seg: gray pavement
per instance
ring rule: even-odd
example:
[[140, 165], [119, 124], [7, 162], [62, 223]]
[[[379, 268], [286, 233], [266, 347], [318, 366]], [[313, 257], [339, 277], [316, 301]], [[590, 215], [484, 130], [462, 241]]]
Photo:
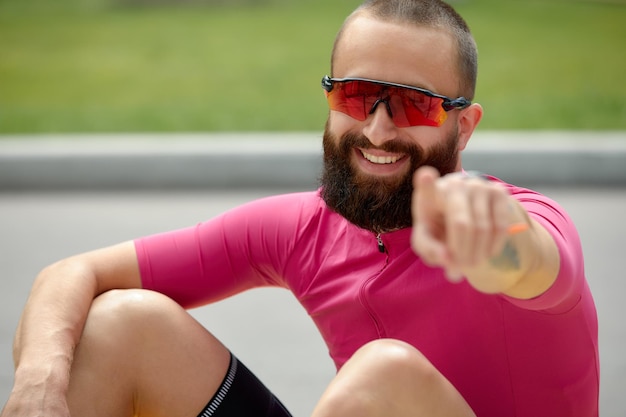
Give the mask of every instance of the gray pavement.
[[[83, 189], [123, 189], [230, 188], [314, 186], [321, 168], [321, 133], [205, 133], [196, 134], [62, 135], [27, 136], [0, 136], [0, 190]], [[463, 156], [465, 168], [483, 171], [517, 184], [527, 185], [626, 186], [626, 131], [606, 132], [516, 132], [478, 131], [473, 136]]]
[[[11, 339], [33, 278], [42, 267], [65, 256], [147, 234], [190, 225], [251, 199], [285, 190], [256, 189], [231, 191], [221, 190], [201, 190], [182, 192], [125, 191], [105, 192], [0, 192], [0, 404], [6, 400], [12, 383]], [[323, 343], [302, 308], [283, 290], [262, 289], [249, 292], [211, 306], [193, 310], [193, 314], [238, 354], [278, 394], [297, 416], [307, 416], [333, 373], [333, 368]], [[626, 224], [623, 217], [626, 212], [626, 188], [614, 187], [575, 188], [542, 186], [537, 189], [558, 200], [570, 213], [578, 225], [585, 251], [587, 275], [596, 300], [600, 320], [601, 378], [601, 416], [606, 417], [623, 417], [626, 413], [626, 327], [622, 322], [626, 314], [626, 306], [622, 299], [626, 288], [621, 260]]]

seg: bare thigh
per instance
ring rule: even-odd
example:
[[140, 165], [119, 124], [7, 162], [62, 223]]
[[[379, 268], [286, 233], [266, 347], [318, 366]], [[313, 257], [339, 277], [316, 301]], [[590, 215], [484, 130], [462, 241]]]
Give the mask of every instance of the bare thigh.
[[149, 416], [154, 417], [167, 416], [196, 417], [217, 390], [227, 371], [231, 354], [219, 341], [174, 301], [160, 294], [143, 290], [118, 290], [103, 294], [94, 301], [79, 344], [76, 350], [71, 373], [68, 401], [72, 415], [93, 416]]

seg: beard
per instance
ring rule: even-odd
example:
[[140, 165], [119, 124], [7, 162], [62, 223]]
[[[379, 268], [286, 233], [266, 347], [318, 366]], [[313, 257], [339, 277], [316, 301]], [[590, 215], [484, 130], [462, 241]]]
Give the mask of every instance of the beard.
[[[412, 226], [411, 203], [413, 189], [412, 178], [414, 173], [419, 167], [428, 165], [437, 169], [442, 176], [455, 171], [458, 158], [458, 133], [452, 132], [444, 141], [426, 150], [417, 144], [396, 140], [387, 141], [381, 147], [376, 147], [363, 135], [348, 132], [339, 139], [331, 133], [327, 123], [323, 135], [324, 167], [321, 179], [321, 195], [327, 206], [357, 226], [376, 233], [386, 232]], [[379, 177], [358, 172], [350, 161], [355, 147], [366, 149], [380, 149], [388, 152], [405, 154], [410, 160], [410, 168], [404, 175], [389, 177]]]

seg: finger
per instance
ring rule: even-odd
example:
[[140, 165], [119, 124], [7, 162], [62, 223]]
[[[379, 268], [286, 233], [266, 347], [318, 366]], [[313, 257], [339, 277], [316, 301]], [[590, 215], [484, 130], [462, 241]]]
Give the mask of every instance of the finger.
[[454, 265], [451, 261], [445, 269], [445, 275], [448, 280], [449, 281], [455, 283], [461, 282], [464, 278], [464, 275], [461, 269], [461, 267]]
[[438, 207], [438, 194], [436, 185], [436, 181], [439, 177], [439, 173], [434, 168], [428, 167], [420, 167], [413, 176], [413, 184], [414, 188], [412, 202], [413, 224], [413, 229], [411, 239], [412, 248], [425, 262], [431, 265], [443, 265], [446, 259], [446, 251], [441, 239], [443, 231], [440, 209]]
[[506, 242], [509, 237], [508, 233], [509, 219], [511, 216], [511, 211], [512, 209], [509, 194], [504, 190], [500, 190], [501, 192], [499, 198], [493, 198], [491, 203], [492, 207], [493, 236], [489, 250], [489, 258], [498, 255], [502, 250]]
[[440, 177], [438, 170], [428, 166], [418, 168], [413, 177], [413, 205], [412, 209], [414, 222], [416, 222], [421, 218], [428, 220], [436, 215], [438, 201], [435, 181]]
[[470, 202], [470, 193], [467, 186], [467, 180], [460, 178], [451, 179], [447, 185], [446, 191], [445, 204], [446, 243], [453, 262], [459, 265], [468, 265], [471, 259], [473, 234], [473, 219], [472, 208]]
[[477, 264], [489, 257], [492, 249], [493, 236], [491, 204], [492, 194], [489, 183], [485, 183], [482, 179], [480, 184], [468, 184], [470, 188], [472, 212], [473, 219], [472, 224], [473, 239], [469, 244], [469, 262], [472, 266]]

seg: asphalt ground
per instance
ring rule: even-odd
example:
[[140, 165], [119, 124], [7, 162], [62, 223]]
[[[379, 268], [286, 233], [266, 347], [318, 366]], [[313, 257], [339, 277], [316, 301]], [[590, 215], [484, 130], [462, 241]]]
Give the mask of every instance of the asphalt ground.
[[[11, 340], [32, 281], [42, 267], [63, 257], [144, 235], [191, 225], [246, 201], [269, 194], [302, 189], [300, 185], [286, 189], [211, 189], [184, 191], [155, 191], [137, 190], [88, 192], [80, 191], [34, 191], [28, 188], [0, 191], [0, 404], [4, 404], [12, 386]], [[311, 319], [285, 290], [262, 289], [248, 292], [216, 304], [193, 310], [192, 314], [223, 341], [255, 372], [273, 389], [297, 417], [307, 416], [335, 371]], [[609, 187], [599, 185], [581, 187], [570, 184], [564, 187], [544, 185], [535, 188], [558, 200], [569, 212], [577, 224], [585, 252], [587, 276], [597, 304], [600, 326], [601, 390], [601, 416], [606, 417], [623, 417], [626, 413], [626, 339], [626, 305], [622, 300], [626, 287], [621, 259], [624, 254], [626, 187], [614, 184]]]

